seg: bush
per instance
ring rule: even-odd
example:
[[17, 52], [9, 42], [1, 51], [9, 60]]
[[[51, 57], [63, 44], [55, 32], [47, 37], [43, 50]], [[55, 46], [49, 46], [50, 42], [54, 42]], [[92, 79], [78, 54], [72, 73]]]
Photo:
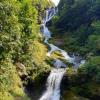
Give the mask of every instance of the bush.
[[79, 76], [83, 76], [84, 77], [88, 80], [91, 80], [95, 82], [100, 82], [100, 56], [94, 56], [96, 57], [92, 57], [85, 63], [87, 64], [82, 65], [84, 66], [79, 67], [78, 72]]

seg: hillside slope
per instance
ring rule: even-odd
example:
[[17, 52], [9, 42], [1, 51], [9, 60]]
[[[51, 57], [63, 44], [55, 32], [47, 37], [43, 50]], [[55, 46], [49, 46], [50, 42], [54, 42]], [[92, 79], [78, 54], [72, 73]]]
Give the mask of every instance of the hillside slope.
[[[34, 80], [38, 75], [44, 71], [45, 71], [49, 70], [49, 66], [45, 61], [46, 57], [45, 53], [47, 52], [46, 48], [41, 42], [42, 38], [40, 34], [40, 25], [44, 10], [48, 7], [51, 6], [51, 3], [46, 0], [0, 0], [0, 100], [28, 100], [28, 98], [24, 92], [22, 84], [23, 83], [27, 84], [27, 77], [30, 79]], [[22, 78], [23, 80], [20, 79]]]
[[[65, 80], [62, 82], [64, 82], [62, 85], [62, 100], [85, 100], [85, 99], [86, 98], [86, 100], [98, 100], [100, 99], [100, 58], [100, 0], [60, 0], [58, 7], [59, 10], [58, 13], [52, 20], [48, 25], [53, 34], [52, 34], [54, 38], [50, 40], [52, 41], [50, 42], [52, 43], [67, 51], [70, 54], [80, 55], [84, 57], [86, 59], [86, 63], [78, 68], [78, 70], [70, 69], [67, 71], [66, 72]], [[84, 98], [80, 98], [82, 97], [86, 97]]]

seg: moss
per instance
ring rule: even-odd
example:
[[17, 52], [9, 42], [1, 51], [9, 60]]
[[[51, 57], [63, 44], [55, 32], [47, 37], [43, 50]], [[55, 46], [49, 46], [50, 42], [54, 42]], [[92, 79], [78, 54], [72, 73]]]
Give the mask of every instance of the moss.
[[46, 48], [43, 44], [37, 41], [33, 41], [33, 42], [30, 47], [29, 50], [29, 52], [31, 52], [33, 59], [36, 64], [37, 65], [41, 65], [39, 64], [43, 63], [46, 58], [47, 49]]
[[54, 58], [64, 59], [64, 57], [62, 57], [61, 53], [58, 51], [54, 51], [51, 56], [51, 58], [53, 58], [56, 59]]
[[[6, 59], [1, 61], [1, 66], [0, 64], [1, 69], [0, 72], [1, 70], [0, 83], [0, 97], [1, 99], [0, 100], [14, 100], [15, 97], [19, 97], [22, 98], [26, 96], [27, 97], [24, 92], [22, 88], [22, 83], [19, 76], [18, 75], [17, 70], [16, 72], [16, 67], [13, 65], [11, 60], [10, 59]], [[27, 98], [26, 100], [28, 100]]]
[[75, 94], [71, 91], [64, 91], [64, 96], [63, 94], [62, 100], [89, 100], [89, 99], [82, 97], [79, 96]]
[[69, 68], [66, 70], [66, 74], [69, 76], [72, 76], [77, 75], [77, 69]]
[[9, 93], [7, 92], [2, 92], [4, 93], [0, 92], [0, 100], [14, 100], [13, 96]]

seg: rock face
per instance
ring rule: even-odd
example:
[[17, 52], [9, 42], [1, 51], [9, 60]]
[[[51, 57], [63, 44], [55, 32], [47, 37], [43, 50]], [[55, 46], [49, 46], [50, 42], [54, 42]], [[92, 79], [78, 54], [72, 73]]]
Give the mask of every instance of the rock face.
[[66, 68], [66, 64], [65, 64], [60, 60], [59, 59], [55, 59], [53, 62], [53, 66], [56, 68], [62, 68], [60, 67]]
[[56, 45], [61, 46], [64, 44], [64, 41], [60, 39], [56, 39], [55, 42]]
[[38, 100], [41, 96], [46, 88], [46, 81], [49, 74], [49, 72], [47, 73], [43, 73], [40, 75], [39, 75], [37, 79], [33, 80], [28, 79], [27, 82], [28, 80], [28, 84], [25, 86], [26, 88], [25, 87], [27, 95], [32, 99], [30, 100]]
[[27, 75], [26, 68], [22, 63], [16, 63], [16, 67], [18, 68], [16, 68], [18, 71], [19, 76], [26, 75]]

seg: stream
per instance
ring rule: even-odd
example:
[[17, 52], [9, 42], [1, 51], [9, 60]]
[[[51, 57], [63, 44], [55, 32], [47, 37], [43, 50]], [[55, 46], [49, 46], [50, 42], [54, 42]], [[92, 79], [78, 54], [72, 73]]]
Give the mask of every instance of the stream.
[[[60, 84], [64, 74], [65, 74], [66, 70], [65, 71], [66, 65], [60, 60], [55, 58], [53, 63], [54, 67], [51, 71], [50, 75], [48, 77], [46, 85], [46, 89], [42, 96], [41, 96], [39, 100], [60, 100]], [[69, 56], [67, 52], [58, 47], [53, 44], [51, 44], [49, 43], [49, 39], [52, 38], [51, 33], [46, 25], [56, 14], [58, 11], [58, 9], [56, 8], [50, 8], [46, 10], [46, 14], [44, 19], [43, 19], [41, 27], [42, 27], [41, 31], [44, 38], [44, 43], [50, 47], [50, 49], [47, 54], [48, 57], [50, 57], [52, 53], [52, 52], [57, 51], [59, 51], [67, 62], [72, 63], [74, 67], [75, 68], [81, 64], [84, 64], [85, 62], [85, 60], [80, 59], [80, 57], [73, 55], [74, 56]]]

